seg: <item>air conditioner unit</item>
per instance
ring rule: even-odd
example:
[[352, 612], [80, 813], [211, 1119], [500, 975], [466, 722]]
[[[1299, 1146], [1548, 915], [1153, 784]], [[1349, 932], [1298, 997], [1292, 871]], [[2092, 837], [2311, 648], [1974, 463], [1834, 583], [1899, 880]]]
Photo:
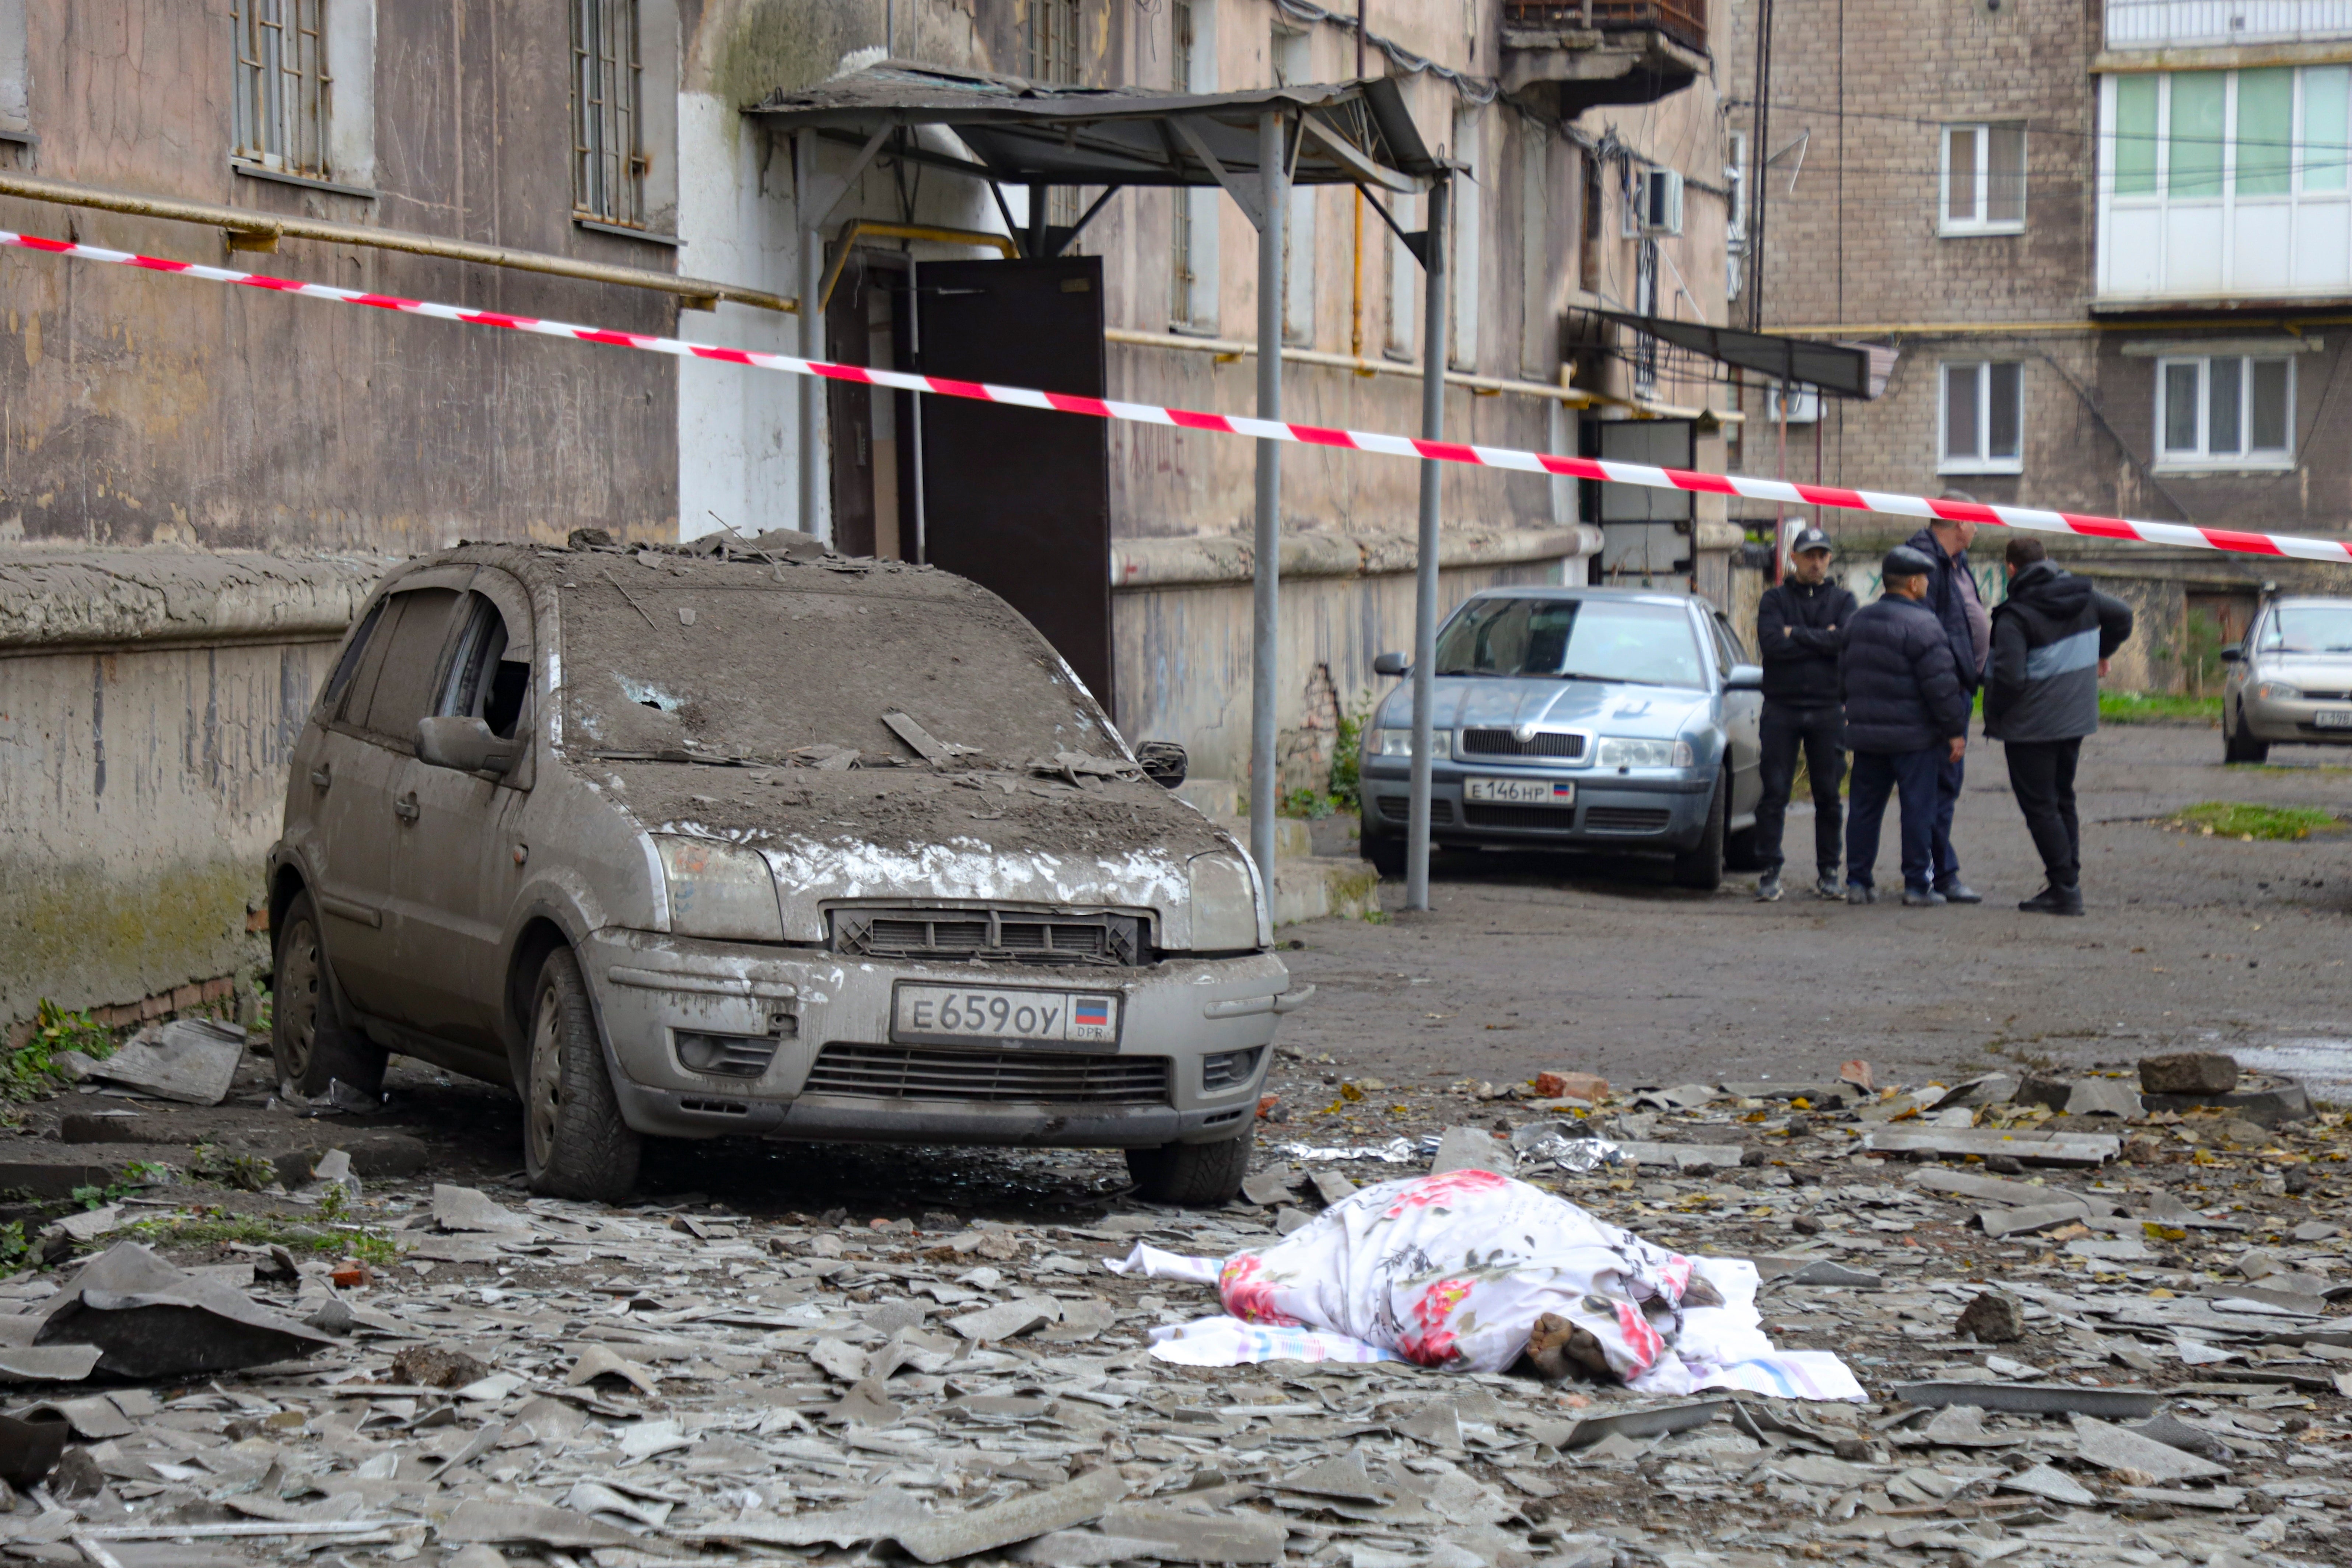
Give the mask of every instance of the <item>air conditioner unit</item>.
[[1646, 169], [1634, 172], [1633, 215], [1637, 234], [1679, 236], [1683, 228], [1684, 176], [1677, 171], [1663, 169]]

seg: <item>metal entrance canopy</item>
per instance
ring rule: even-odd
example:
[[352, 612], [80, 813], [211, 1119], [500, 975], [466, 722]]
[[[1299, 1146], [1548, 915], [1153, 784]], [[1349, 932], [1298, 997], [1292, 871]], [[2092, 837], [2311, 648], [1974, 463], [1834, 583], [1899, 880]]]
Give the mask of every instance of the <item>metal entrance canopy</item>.
[[1810, 385], [1831, 396], [1868, 400], [1881, 395], [1895, 363], [1894, 351], [1877, 346], [1793, 338], [1604, 309], [1591, 309], [1587, 314], [1660, 339], [1708, 358], [1765, 375], [1787, 384]]
[[804, 89], [774, 92], [749, 110], [785, 132], [812, 129], [865, 137], [893, 127], [935, 126], [949, 129], [972, 152], [974, 162], [909, 145], [893, 155], [956, 169], [1002, 184], [1226, 186], [1244, 177], [1255, 184], [1259, 171], [1258, 119], [1268, 109], [1285, 114], [1302, 133], [1286, 175], [1290, 184], [1378, 185], [1400, 193], [1420, 192], [1443, 167], [1425, 147], [1395, 81], [1387, 79], [1199, 95], [1044, 83], [1006, 76], [888, 60]]
[[[1222, 187], [1257, 230], [1257, 410], [1260, 418], [1281, 419], [1283, 258], [1288, 192], [1294, 184], [1357, 186], [1423, 266], [1423, 438], [1441, 439], [1446, 321], [1444, 268], [1452, 164], [1425, 146], [1396, 81], [1384, 78], [1201, 96], [1059, 84], [887, 59], [804, 89], [777, 90], [747, 110], [793, 137], [803, 295], [799, 323], [803, 355], [819, 358], [821, 321], [814, 283], [822, 269], [822, 229], [878, 153], [984, 181], [1025, 257], [1055, 257], [1121, 186]], [[1256, 445], [1250, 804], [1252, 854], [1271, 900], [1275, 876], [1281, 442], [1261, 438]], [[1412, 793], [1408, 837], [1408, 906], [1426, 909], [1439, 487], [1434, 459], [1422, 463], [1416, 595]], [[800, 408], [803, 526], [814, 532], [816, 419], [814, 382], [803, 378]], [[821, 139], [857, 148], [829, 208], [817, 211], [815, 148]], [[1101, 186], [1101, 194], [1073, 226], [1048, 226], [1045, 191], [1055, 187]], [[1429, 195], [1426, 227], [1406, 235], [1372, 189]], [[950, 131], [971, 157], [920, 144], [913, 132], [926, 126]], [[1018, 234], [1001, 186], [1028, 187], [1026, 236]]]

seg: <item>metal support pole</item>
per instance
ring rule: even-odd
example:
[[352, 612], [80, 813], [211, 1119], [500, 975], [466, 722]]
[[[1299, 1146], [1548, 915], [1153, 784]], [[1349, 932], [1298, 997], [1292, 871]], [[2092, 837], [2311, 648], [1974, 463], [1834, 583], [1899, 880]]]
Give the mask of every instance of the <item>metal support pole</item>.
[[[1406, 908], [1421, 911], [1429, 909], [1429, 863], [1433, 773], [1433, 668], [1437, 615], [1441, 469], [1435, 459], [1423, 459], [1420, 476], [1414, 638], [1412, 668], [1412, 717]], [[1429, 193], [1424, 262], [1423, 438], [1442, 440], [1445, 363], [1448, 358], [1445, 242], [1450, 205], [1450, 176], [1441, 175]]]
[[[814, 360], [822, 357], [820, 290], [823, 268], [822, 238], [816, 226], [816, 137], [813, 132], [802, 132], [793, 137], [795, 216], [800, 243], [798, 334], [801, 357]], [[813, 375], [797, 377], [799, 526], [802, 531], [823, 537], [826, 532], [819, 514], [819, 479], [821, 466], [818, 401], [826, 384]]]
[[[1271, 899], [1276, 868], [1277, 780], [1276, 715], [1278, 658], [1281, 443], [1263, 438], [1256, 443], [1255, 465], [1251, 776], [1250, 781], [1251, 850]], [[1257, 131], [1264, 216], [1258, 234], [1257, 302], [1257, 416], [1266, 420], [1281, 419], [1283, 257], [1287, 200], [1283, 117], [1270, 110], [1261, 113]]]

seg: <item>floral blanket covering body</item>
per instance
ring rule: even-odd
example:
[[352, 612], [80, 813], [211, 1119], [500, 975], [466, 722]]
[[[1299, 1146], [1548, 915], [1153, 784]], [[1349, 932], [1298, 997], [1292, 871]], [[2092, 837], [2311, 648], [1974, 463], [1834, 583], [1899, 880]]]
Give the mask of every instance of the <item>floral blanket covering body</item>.
[[[1223, 1264], [1217, 1287], [1228, 1314], [1249, 1324], [1334, 1331], [1425, 1366], [1488, 1373], [1506, 1371], [1521, 1355], [1538, 1317], [1555, 1312], [1599, 1341], [1612, 1370], [1629, 1384], [1693, 1386], [1675, 1347], [1695, 1338], [1706, 1366], [1772, 1354], [1754, 1307], [1757, 1270], [1744, 1260], [1696, 1259], [1665, 1250], [1531, 1185], [1482, 1170], [1459, 1171], [1381, 1184], [1355, 1192], [1270, 1248], [1235, 1253]], [[1726, 1305], [1685, 1308], [1683, 1297], [1702, 1271]]]

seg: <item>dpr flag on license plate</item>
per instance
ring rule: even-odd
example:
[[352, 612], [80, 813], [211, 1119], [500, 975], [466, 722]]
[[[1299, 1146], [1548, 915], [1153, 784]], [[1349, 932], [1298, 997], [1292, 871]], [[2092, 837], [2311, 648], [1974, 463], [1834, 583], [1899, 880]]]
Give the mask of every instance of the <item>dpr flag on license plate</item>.
[[1110, 1022], [1111, 1004], [1108, 997], [1091, 996], [1077, 996], [1073, 999], [1073, 1023], [1081, 1026], [1108, 1027]]

